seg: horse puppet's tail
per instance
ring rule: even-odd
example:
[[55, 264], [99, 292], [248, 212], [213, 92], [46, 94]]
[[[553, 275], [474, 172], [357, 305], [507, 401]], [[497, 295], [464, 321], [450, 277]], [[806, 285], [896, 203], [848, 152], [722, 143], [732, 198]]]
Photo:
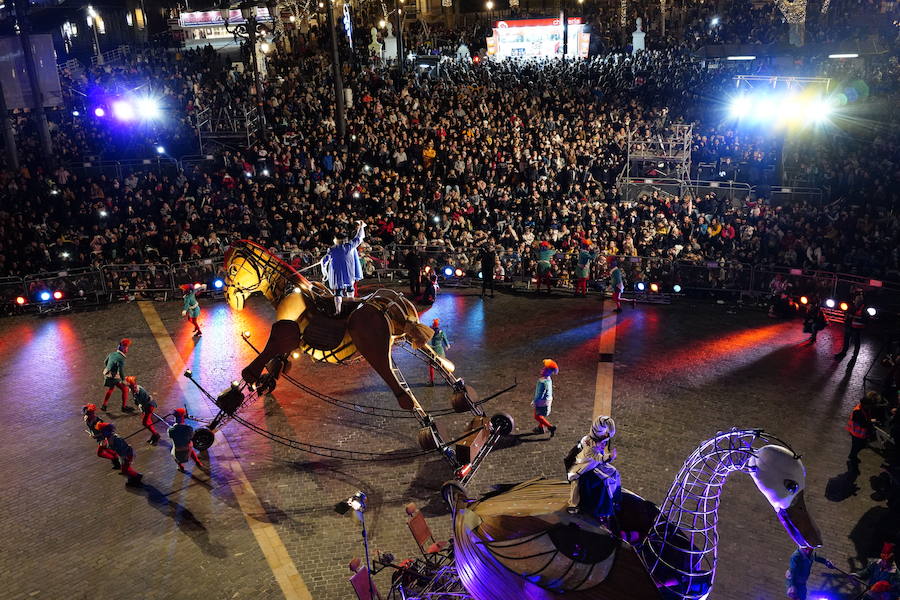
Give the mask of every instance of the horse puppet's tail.
[[409, 316], [404, 322], [403, 327], [403, 331], [413, 348], [418, 349], [424, 347], [434, 335], [434, 330], [418, 321], [418, 318]]

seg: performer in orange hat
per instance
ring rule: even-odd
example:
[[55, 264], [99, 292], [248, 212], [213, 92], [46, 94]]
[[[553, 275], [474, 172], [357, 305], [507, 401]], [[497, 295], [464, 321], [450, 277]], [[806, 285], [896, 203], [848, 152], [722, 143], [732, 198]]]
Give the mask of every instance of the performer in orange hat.
[[551, 411], [553, 397], [552, 390], [552, 376], [559, 372], [559, 368], [556, 362], [551, 359], [544, 359], [540, 378], [538, 379], [534, 397], [531, 404], [534, 408], [534, 418], [538, 425], [533, 431], [539, 434], [543, 433], [545, 427], [549, 430], [551, 439], [555, 434], [556, 427], [551, 424], [547, 418]]

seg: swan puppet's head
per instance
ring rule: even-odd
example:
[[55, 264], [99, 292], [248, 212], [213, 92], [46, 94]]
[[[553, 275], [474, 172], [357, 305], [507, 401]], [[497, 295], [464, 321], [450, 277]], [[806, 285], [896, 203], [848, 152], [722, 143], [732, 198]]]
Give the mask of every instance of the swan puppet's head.
[[787, 448], [777, 445], [767, 445], [756, 450], [749, 462], [750, 474], [759, 490], [767, 499], [774, 509], [786, 531], [799, 547], [817, 547], [822, 545], [821, 533], [807, 511], [804, 495], [806, 472], [799, 456]]

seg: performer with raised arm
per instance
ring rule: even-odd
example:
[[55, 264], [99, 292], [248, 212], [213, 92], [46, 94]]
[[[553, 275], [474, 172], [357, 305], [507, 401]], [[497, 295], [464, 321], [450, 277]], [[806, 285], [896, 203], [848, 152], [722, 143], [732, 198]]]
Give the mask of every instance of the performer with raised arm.
[[357, 220], [358, 228], [354, 238], [348, 242], [346, 234], [342, 232], [335, 232], [334, 245], [322, 260], [322, 268], [328, 285], [334, 295], [335, 311], [335, 317], [340, 314], [343, 297], [354, 297], [354, 283], [364, 277], [357, 249], [364, 239], [366, 223]]

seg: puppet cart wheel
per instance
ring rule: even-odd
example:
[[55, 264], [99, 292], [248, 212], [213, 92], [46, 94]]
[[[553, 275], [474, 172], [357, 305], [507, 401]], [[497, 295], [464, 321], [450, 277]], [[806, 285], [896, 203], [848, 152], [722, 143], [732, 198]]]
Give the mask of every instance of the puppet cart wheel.
[[214, 432], [207, 428], [203, 427], [196, 430], [192, 437], [192, 442], [195, 449], [199, 451], [207, 450], [214, 442], [215, 436]]
[[477, 392], [470, 385], [465, 385], [463, 388], [455, 390], [451, 399], [451, 406], [455, 412], [460, 413], [471, 411], [476, 407], [478, 400]]
[[497, 413], [491, 417], [490, 421], [493, 433], [495, 432], [502, 436], [510, 435], [513, 432], [515, 425], [513, 417], [507, 413]]

